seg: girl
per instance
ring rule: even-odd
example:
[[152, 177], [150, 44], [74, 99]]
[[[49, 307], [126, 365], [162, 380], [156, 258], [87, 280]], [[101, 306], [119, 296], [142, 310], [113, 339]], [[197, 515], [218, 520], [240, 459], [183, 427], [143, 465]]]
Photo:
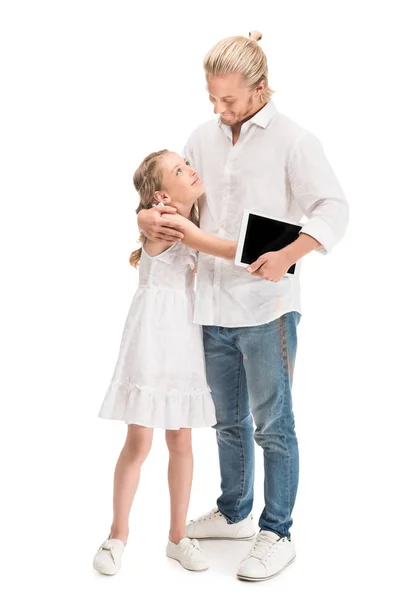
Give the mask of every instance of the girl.
[[197, 250], [232, 260], [236, 250], [236, 242], [220, 239], [200, 231], [198, 227], [197, 199], [204, 193], [204, 186], [197, 173], [184, 158], [166, 149], [147, 156], [134, 174], [134, 185], [140, 197], [138, 212], [159, 203], [174, 205], [178, 212], [169, 217], [180, 225], [184, 235], [184, 243], [159, 240], [152, 242], [141, 235], [142, 248], [130, 254], [130, 263], [137, 268], [140, 260], [139, 283], [127, 316], [114, 373], [99, 413], [99, 417], [124, 421], [128, 424], [127, 437], [116, 466], [114, 478], [113, 519], [109, 537], [100, 547], [94, 558], [94, 568], [104, 574], [113, 575], [120, 569], [122, 555], [128, 538], [128, 522], [131, 506], [139, 481], [141, 466], [149, 453], [154, 427], [165, 429], [169, 456], [168, 478], [171, 507], [171, 519], [166, 554], [190, 570], [203, 570], [208, 568], [208, 563], [197, 541], [186, 537], [185, 527], [192, 480], [193, 464], [191, 444], [191, 428], [212, 426], [216, 423], [214, 406], [206, 380], [201, 327], [193, 324], [194, 280]]

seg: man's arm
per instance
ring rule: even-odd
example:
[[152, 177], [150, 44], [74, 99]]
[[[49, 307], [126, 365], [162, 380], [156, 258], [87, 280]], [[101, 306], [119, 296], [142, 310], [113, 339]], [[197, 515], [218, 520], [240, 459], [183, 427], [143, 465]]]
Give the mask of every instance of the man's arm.
[[316, 239], [312, 237], [307, 234], [301, 232], [298, 238], [293, 242], [284, 248], [282, 250], [282, 254], [290, 264], [289, 266], [293, 265], [306, 255], [312, 251], [317, 250], [321, 248], [321, 244]]
[[324, 153], [322, 146], [317, 138], [306, 131], [294, 145], [289, 157], [288, 168], [288, 173], [293, 199], [300, 207], [308, 219], [301, 232], [317, 239], [320, 243], [319, 251], [324, 254], [329, 253], [332, 249], [343, 237], [347, 226], [349, 213], [348, 205], [341, 187]]
[[255, 276], [261, 277], [269, 281], [278, 282], [287, 272], [290, 267], [303, 257], [312, 251], [321, 248], [321, 244], [314, 238], [305, 233], [300, 233], [299, 238], [281, 250], [267, 253], [262, 255], [253, 263], [247, 268], [248, 272]]
[[345, 233], [348, 221], [348, 205], [341, 187], [331, 167], [326, 158], [321, 145], [315, 136], [306, 131], [294, 145], [289, 156], [288, 173], [293, 199], [297, 203], [308, 218], [307, 222], [303, 227], [297, 240], [280, 251], [264, 254], [247, 269], [251, 274], [273, 281], [279, 281], [287, 271], [289, 267], [313, 250], [326, 254], [338, 243]]

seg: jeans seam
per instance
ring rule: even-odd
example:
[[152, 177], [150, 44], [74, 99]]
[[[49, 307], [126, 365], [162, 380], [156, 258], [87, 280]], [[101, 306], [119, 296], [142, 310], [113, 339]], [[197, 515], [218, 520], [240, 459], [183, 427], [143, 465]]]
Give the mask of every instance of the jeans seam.
[[241, 469], [240, 490], [240, 494], [235, 507], [235, 514], [237, 514], [239, 506], [243, 499], [244, 487], [245, 480], [244, 473], [244, 463], [243, 440], [239, 424], [239, 409], [240, 399], [239, 399], [243, 374], [243, 359], [240, 353], [239, 358], [239, 373], [237, 391], [236, 417], [236, 423], [238, 434], [239, 439], [240, 437], [240, 451]]
[[[283, 437], [285, 442], [285, 448], [287, 451], [287, 441], [286, 434], [282, 432], [282, 415], [284, 400], [286, 397], [286, 390], [288, 371], [287, 333], [286, 329], [287, 321], [287, 316], [285, 313], [280, 320], [280, 330], [281, 352], [283, 379], [282, 393], [283, 399], [281, 403], [281, 412], [279, 420], [279, 425], [280, 433]], [[288, 465], [285, 490], [286, 496], [287, 515], [290, 515], [290, 477], [292, 466], [291, 461], [290, 451], [287, 456]], [[287, 535], [286, 530], [283, 535]]]

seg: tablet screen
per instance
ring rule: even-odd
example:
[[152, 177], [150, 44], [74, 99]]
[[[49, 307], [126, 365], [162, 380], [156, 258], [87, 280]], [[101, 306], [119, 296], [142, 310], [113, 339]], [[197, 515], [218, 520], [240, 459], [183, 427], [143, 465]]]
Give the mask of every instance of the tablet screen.
[[[243, 247], [241, 262], [246, 264], [250, 264], [259, 258], [259, 256], [267, 252], [279, 250], [296, 240], [302, 227], [301, 226], [276, 220], [269, 218], [256, 215], [249, 213], [248, 222]], [[289, 273], [294, 274], [296, 265], [292, 265], [288, 270]]]

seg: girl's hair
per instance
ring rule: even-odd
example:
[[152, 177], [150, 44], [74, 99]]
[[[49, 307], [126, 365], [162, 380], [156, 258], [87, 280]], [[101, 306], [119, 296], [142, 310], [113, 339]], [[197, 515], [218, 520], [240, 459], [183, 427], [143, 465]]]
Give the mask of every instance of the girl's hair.
[[259, 99], [264, 103], [268, 101], [274, 92], [268, 85], [268, 73], [267, 60], [263, 51], [257, 42], [262, 39], [262, 34], [257, 31], [251, 31], [248, 38], [240, 36], [235, 36], [223, 39], [214, 46], [208, 53], [204, 59], [203, 64], [203, 68], [207, 74], [215, 76], [221, 76], [231, 73], [241, 73], [251, 90], [253, 90], [259, 85], [261, 81], [265, 81], [266, 86]]
[[[162, 178], [161, 158], [170, 151], [166, 149], [149, 154], [145, 158], [135, 172], [133, 178], [133, 183], [135, 188], [139, 195], [140, 200], [136, 211], [137, 215], [142, 209], [150, 209], [156, 201], [154, 197], [155, 192], [162, 190], [163, 176]], [[130, 264], [136, 268], [138, 267], [143, 249], [139, 248], [131, 253], [129, 260]], [[197, 201], [192, 207], [189, 219], [197, 225], [199, 224], [199, 217]], [[138, 241], [143, 245], [146, 239], [145, 235], [142, 231]]]

